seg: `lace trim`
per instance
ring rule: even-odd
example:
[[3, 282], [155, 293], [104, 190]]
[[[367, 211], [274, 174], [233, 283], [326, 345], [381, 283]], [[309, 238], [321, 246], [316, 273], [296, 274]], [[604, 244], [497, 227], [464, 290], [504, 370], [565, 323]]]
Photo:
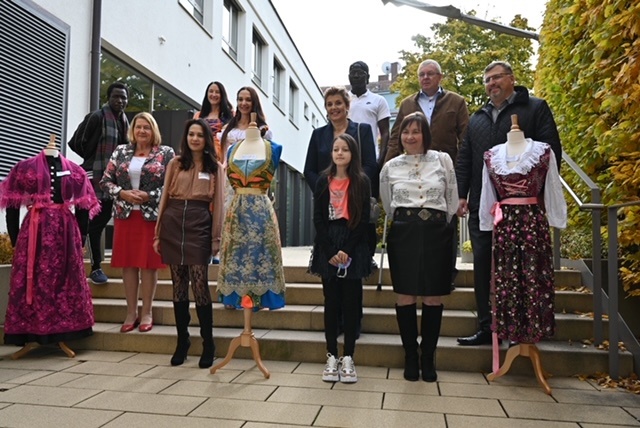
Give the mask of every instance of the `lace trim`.
[[507, 160], [506, 143], [498, 145], [490, 149], [492, 166], [497, 174], [504, 175], [516, 173], [525, 175], [529, 173], [532, 168], [538, 164], [541, 157], [550, 146], [546, 143], [535, 141], [527, 137], [528, 146], [520, 156], [520, 160], [513, 168], [509, 168], [507, 164]]

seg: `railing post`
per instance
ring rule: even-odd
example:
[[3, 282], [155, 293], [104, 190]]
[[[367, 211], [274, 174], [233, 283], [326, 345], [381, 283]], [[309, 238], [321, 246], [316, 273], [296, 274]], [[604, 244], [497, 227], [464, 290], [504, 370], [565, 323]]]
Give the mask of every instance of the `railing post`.
[[617, 235], [617, 207], [610, 207], [608, 210], [608, 285], [609, 307], [609, 375], [613, 380], [617, 380], [619, 376], [619, 354], [618, 347], [619, 331], [618, 298], [618, 261], [617, 248], [618, 244]]
[[594, 336], [595, 346], [600, 345], [603, 341], [603, 325], [602, 316], [603, 312], [602, 295], [602, 259], [601, 261], [602, 247], [600, 226], [601, 218], [601, 213], [600, 209], [593, 209], [591, 213], [592, 215], [592, 260], [593, 264], [592, 268], [593, 276], [593, 299], [594, 321]]

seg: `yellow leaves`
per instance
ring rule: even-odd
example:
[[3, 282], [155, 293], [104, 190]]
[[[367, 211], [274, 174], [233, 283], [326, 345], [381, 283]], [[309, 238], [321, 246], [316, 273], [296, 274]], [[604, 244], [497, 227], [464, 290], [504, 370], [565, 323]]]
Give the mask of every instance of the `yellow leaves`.
[[580, 381], [595, 381], [600, 386], [605, 389], [614, 389], [618, 388], [627, 390], [632, 393], [636, 394], [640, 394], [640, 381], [635, 373], [631, 375], [631, 376], [617, 380], [613, 380], [608, 374], [598, 372], [591, 375], [587, 375], [581, 374], [576, 376]]

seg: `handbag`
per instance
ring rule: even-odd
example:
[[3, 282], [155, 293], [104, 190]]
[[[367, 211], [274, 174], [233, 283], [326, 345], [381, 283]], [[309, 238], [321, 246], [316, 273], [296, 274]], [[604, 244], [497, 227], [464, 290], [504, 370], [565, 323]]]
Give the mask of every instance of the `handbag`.
[[[370, 196], [370, 214], [369, 223], [377, 224], [381, 211], [380, 207], [376, 198]], [[360, 156], [362, 160], [362, 151], [360, 137], [360, 122], [357, 125], [357, 135], [358, 147], [360, 151]]]

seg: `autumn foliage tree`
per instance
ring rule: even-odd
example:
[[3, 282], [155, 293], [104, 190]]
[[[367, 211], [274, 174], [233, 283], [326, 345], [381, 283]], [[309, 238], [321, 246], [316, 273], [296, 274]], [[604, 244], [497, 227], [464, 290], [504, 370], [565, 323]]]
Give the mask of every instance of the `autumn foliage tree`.
[[[603, 193], [603, 202], [608, 205], [640, 200], [640, 85], [640, 2], [635, 0], [550, 0], [547, 5], [542, 31], [536, 80], [536, 93], [547, 99], [555, 114], [564, 149], [599, 186]], [[618, 210], [620, 271], [624, 287], [630, 295], [640, 296], [640, 206], [630, 206]], [[587, 230], [586, 215], [574, 209], [570, 216], [570, 224], [575, 227], [583, 226]], [[575, 190], [580, 191], [581, 187], [577, 179], [567, 176], [568, 181]], [[582, 190], [583, 200], [588, 201], [587, 191]]]
[[[401, 60], [406, 64], [391, 89], [400, 93], [396, 103], [421, 89], [417, 77], [417, 67], [424, 59], [434, 59], [442, 66], [444, 77], [441, 83], [445, 89], [451, 90], [465, 97], [472, 113], [485, 103], [487, 98], [482, 81], [483, 71], [488, 64], [497, 60], [507, 61], [512, 65], [518, 84], [531, 88], [533, 83], [533, 73], [531, 63], [533, 48], [531, 40], [498, 33], [494, 31], [469, 24], [459, 20], [448, 19], [445, 23], [432, 25], [433, 38], [418, 34], [412, 38], [418, 51], [400, 51]], [[526, 30], [533, 30], [526, 19], [517, 14], [509, 25]], [[469, 15], [476, 15], [472, 10]]]

